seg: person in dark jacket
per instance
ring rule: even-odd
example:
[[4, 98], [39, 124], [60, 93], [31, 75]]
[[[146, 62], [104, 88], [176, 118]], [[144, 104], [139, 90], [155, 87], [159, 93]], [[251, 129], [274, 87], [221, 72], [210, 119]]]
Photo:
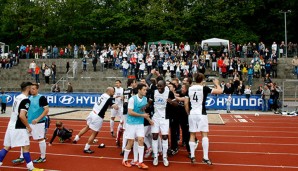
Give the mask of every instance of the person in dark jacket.
[[49, 146], [51, 146], [53, 142], [57, 135], [59, 137], [59, 141], [62, 143], [68, 140], [71, 141], [72, 134], [73, 130], [72, 129], [68, 129], [64, 127], [62, 122], [61, 121], [57, 121], [56, 124], [56, 129], [55, 129], [52, 137], [49, 143]]

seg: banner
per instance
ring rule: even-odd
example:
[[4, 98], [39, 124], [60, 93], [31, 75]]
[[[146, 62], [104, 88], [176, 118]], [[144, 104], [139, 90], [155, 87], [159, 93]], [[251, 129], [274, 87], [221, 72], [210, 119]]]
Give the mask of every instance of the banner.
[[[232, 95], [232, 100], [231, 107], [230, 105], [231, 110], [261, 110], [262, 108], [262, 99], [260, 95], [251, 95], [250, 98], [247, 98], [243, 95]], [[226, 101], [228, 97], [228, 95], [208, 95], [206, 101], [206, 109], [217, 110], [226, 110]]]
[[[97, 93], [42, 93], [40, 94], [46, 97], [49, 104], [49, 106], [54, 107], [89, 107], [89, 108], [93, 107], [94, 103], [98, 101], [98, 99], [101, 95], [100, 93], [96, 94]], [[8, 96], [8, 101], [7, 105], [10, 106], [11, 106], [15, 97], [21, 93], [13, 92], [8, 92], [6, 93]]]
[[[101, 95], [100, 93], [96, 94], [97, 93], [40, 93], [46, 97], [49, 104], [49, 106], [56, 107], [87, 107], [91, 108]], [[250, 98], [247, 98], [243, 95], [233, 95], [232, 97], [231, 110], [261, 110], [262, 106], [262, 100], [260, 95], [251, 95]], [[209, 95], [206, 100], [206, 109], [215, 110], [226, 110], [226, 100], [228, 96], [226, 95]], [[19, 95], [21, 93], [13, 92], [7, 92], [8, 97], [8, 101], [7, 106], [11, 106], [13, 102], [15, 96]]]

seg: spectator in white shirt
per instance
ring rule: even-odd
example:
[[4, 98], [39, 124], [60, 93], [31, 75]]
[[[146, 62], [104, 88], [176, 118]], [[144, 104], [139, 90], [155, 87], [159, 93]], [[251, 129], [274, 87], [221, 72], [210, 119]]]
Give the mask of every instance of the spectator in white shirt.
[[144, 73], [145, 67], [146, 67], [144, 62], [142, 60], [140, 61], [139, 74], [139, 79], [144, 78]]
[[35, 72], [36, 64], [34, 60], [30, 63], [29, 68], [31, 70], [31, 74], [33, 78], [35, 76]]

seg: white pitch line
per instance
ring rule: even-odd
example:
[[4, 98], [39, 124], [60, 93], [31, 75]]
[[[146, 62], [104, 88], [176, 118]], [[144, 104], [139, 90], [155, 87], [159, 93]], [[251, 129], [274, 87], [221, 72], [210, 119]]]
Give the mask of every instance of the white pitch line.
[[[248, 164], [244, 164], [226, 163], [213, 163], [214, 165], [231, 166], [251, 167], [269, 168], [291, 168], [295, 169], [298, 168], [298, 166], [285, 166], [267, 165], [260, 165]], [[98, 156], [94, 156], [76, 155], [63, 154], [51, 153], [47, 153], [47, 155], [62, 156], [73, 157], [86, 158], [103, 159], [114, 160], [118, 160], [120, 161], [124, 159], [122, 158], [112, 157]], [[190, 162], [179, 161], [175, 161], [169, 160], [170, 163], [185, 164], [190, 164]], [[194, 164], [206, 165], [204, 163], [198, 162]], [[29, 152], [32, 153], [38, 154], [41, 152]], [[153, 160], [145, 160], [144, 161], [150, 162]], [[19, 153], [19, 151], [11, 151], [14, 152]]]

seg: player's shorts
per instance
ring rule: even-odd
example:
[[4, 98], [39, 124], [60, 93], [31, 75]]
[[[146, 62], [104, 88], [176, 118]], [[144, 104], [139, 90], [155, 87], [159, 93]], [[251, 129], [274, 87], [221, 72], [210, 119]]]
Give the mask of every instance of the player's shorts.
[[121, 118], [121, 117], [123, 114], [123, 107], [119, 107], [119, 109], [118, 110], [112, 109], [111, 110], [111, 117], [116, 117], [117, 116]]
[[189, 126], [189, 132], [209, 132], [208, 118], [207, 115], [190, 115], [188, 116]]
[[7, 129], [4, 139], [4, 146], [12, 147], [19, 147], [26, 146], [30, 145], [29, 134], [27, 130], [28, 129]]
[[135, 139], [137, 137], [144, 137], [144, 126], [143, 124], [139, 124], [135, 125], [126, 124], [126, 126], [125, 135], [127, 139]]
[[45, 123], [38, 123], [36, 124], [30, 124], [30, 126], [32, 130], [31, 135], [34, 140], [44, 139], [45, 135]]
[[103, 119], [92, 111], [88, 116], [86, 119], [87, 123], [87, 124], [89, 127], [91, 129], [97, 132], [100, 131], [101, 127], [102, 127]]
[[154, 118], [153, 116], [152, 120], [154, 123], [151, 127], [151, 133], [157, 133], [161, 132], [162, 135], [168, 135], [169, 133], [169, 119], [159, 118]]

